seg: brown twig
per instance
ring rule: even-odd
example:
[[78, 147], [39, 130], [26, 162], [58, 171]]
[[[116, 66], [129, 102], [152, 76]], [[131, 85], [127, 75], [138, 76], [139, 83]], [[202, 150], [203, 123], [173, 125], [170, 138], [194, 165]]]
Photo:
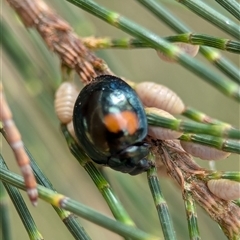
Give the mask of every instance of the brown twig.
[[64, 64], [70, 68], [75, 70], [80, 77], [83, 83], [88, 84], [95, 77], [99, 75], [108, 74], [112, 74], [110, 70], [103, 60], [98, 58], [88, 49], [84, 45], [81, 40], [74, 32], [67, 22], [65, 21], [59, 16], [51, 9], [47, 6], [45, 2], [40, 0], [36, 1], [28, 0], [18, 1], [20, 0], [7, 0], [12, 7], [18, 14], [25, 26], [35, 28], [42, 37], [44, 41], [51, 51], [55, 52], [58, 55], [62, 62]]
[[185, 190], [190, 191], [195, 201], [220, 225], [226, 236], [230, 239], [239, 239], [240, 235], [240, 208], [232, 202], [221, 199], [216, 196], [208, 189], [206, 176], [207, 176], [209, 171], [200, 167], [193, 161], [192, 156], [183, 150], [178, 142], [170, 140], [163, 141], [159, 140], [148, 139], [152, 147], [152, 151], [160, 157], [159, 161], [161, 161], [167, 169], [168, 174], [175, 180], [181, 188], [183, 195]]
[[3, 88], [1, 82], [0, 85], [0, 119], [2, 122], [3, 126], [1, 126], [0, 131], [2, 133], [12, 149], [16, 160], [24, 178], [24, 180], [29, 198], [34, 206], [38, 205], [37, 204], [37, 201], [38, 195], [36, 187], [37, 185], [32, 169], [30, 165], [30, 160], [24, 148], [24, 145], [21, 139], [21, 135], [12, 118], [12, 113], [8, 105], [4, 95], [3, 92]]

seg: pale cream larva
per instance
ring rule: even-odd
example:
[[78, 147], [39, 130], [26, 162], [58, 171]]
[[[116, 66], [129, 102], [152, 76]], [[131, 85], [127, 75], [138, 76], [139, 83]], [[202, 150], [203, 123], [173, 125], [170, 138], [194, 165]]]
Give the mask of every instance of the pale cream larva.
[[237, 182], [226, 179], [219, 179], [217, 180], [209, 180], [207, 183], [209, 190], [215, 195], [220, 198], [228, 201], [229, 200], [235, 200], [240, 198], [240, 182]]
[[174, 92], [165, 86], [152, 82], [144, 82], [140, 83], [135, 86], [135, 90], [137, 93], [143, 104], [147, 107], [153, 107], [161, 109], [166, 111], [173, 115], [176, 114], [180, 114], [184, 111], [185, 107], [182, 101], [178, 95]]
[[[193, 45], [186, 43], [180, 42], [176, 42], [172, 44], [175, 45], [183, 52], [187, 54], [192, 57], [195, 57], [197, 54], [199, 50], [199, 45]], [[159, 50], [158, 49], [157, 53], [160, 58], [164, 61], [171, 63], [175, 63], [176, 61], [175, 59], [168, 56], [164, 54], [164, 53]]]
[[227, 158], [230, 154], [229, 152], [225, 152], [212, 147], [207, 146], [185, 141], [180, 141], [181, 144], [184, 150], [192, 155], [192, 156], [200, 158], [203, 160], [219, 160]]
[[[150, 126], [149, 124], [148, 131], [148, 135], [156, 139], [166, 140], [171, 139], [175, 139], [179, 138], [182, 134], [182, 132], [178, 132], [170, 129], [160, 127]], [[155, 108], [145, 108], [145, 112], [148, 113], [152, 113], [156, 115], [157, 115], [171, 119], [175, 119], [171, 114], [161, 109]]]
[[57, 91], [56, 91], [54, 104], [56, 113], [61, 123], [66, 124], [72, 121], [73, 110], [76, 99], [79, 93], [74, 84], [69, 82], [65, 82], [61, 84]]

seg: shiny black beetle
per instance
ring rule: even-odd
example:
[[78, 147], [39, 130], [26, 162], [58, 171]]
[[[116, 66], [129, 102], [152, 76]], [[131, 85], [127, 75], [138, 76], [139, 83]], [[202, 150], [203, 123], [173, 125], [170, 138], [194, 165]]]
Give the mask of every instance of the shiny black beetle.
[[151, 167], [151, 163], [146, 158], [149, 152], [149, 145], [142, 140], [146, 137], [148, 127], [145, 112], [141, 102], [133, 89], [125, 82], [119, 78], [109, 75], [102, 75], [97, 77], [88, 85], [83, 88], [76, 101], [73, 112], [73, 122], [75, 133], [83, 149], [92, 160], [97, 163], [106, 165], [115, 170], [133, 175], [141, 173], [147, 170]]

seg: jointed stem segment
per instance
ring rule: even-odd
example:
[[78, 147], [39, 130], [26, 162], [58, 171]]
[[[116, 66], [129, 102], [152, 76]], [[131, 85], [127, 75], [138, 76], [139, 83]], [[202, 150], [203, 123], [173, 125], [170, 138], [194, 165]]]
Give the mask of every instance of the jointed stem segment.
[[30, 161], [27, 154], [26, 153], [24, 147], [24, 145], [21, 139], [21, 135], [16, 126], [12, 118], [12, 114], [7, 102], [3, 93], [2, 85], [0, 83], [0, 116], [1, 126], [0, 131], [4, 136], [14, 153], [17, 162], [21, 170], [26, 186], [28, 195], [33, 205], [37, 206], [37, 202], [38, 194], [36, 188], [36, 181], [32, 170], [30, 165]]

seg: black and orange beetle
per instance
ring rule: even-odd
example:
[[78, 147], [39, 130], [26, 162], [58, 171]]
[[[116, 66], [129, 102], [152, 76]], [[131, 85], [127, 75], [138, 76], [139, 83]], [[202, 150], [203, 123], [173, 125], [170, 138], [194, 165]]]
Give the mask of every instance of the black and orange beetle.
[[108, 166], [115, 170], [133, 175], [136, 175], [145, 171], [151, 167], [151, 162], [146, 159], [149, 152], [149, 145], [143, 141], [147, 134], [148, 127], [145, 112], [141, 102], [133, 89], [125, 82], [121, 79], [110, 75], [102, 75], [95, 78], [91, 83], [82, 89], [75, 103], [73, 113], [73, 124], [76, 136], [80, 143], [82, 148], [93, 161], [99, 164], [103, 164]]

